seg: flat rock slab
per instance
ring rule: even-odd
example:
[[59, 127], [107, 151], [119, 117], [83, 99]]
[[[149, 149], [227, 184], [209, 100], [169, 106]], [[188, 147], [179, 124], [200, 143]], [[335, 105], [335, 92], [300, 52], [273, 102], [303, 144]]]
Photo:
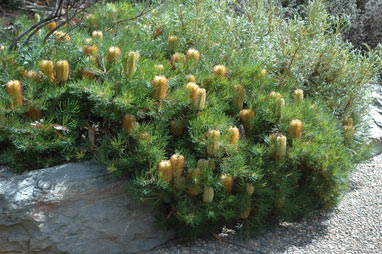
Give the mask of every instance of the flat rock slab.
[[75, 254], [108, 254], [133, 253], [149, 249], [166, 242], [174, 236], [170, 231], [160, 230], [154, 226], [155, 220], [152, 209], [148, 205], [136, 204], [126, 191], [126, 183], [114, 180], [107, 172], [106, 168], [90, 163], [72, 163], [50, 168], [28, 172], [21, 175], [15, 175], [5, 170], [0, 170], [0, 254], [27, 253], [50, 254], [62, 253]]

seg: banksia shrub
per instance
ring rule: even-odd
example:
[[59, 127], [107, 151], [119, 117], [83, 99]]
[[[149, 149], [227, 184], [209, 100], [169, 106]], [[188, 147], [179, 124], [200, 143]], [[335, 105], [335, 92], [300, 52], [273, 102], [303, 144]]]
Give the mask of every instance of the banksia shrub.
[[[258, 231], [272, 223], [282, 221], [292, 221], [323, 207], [330, 208], [336, 204], [345, 189], [348, 175], [367, 150], [362, 126], [355, 133], [352, 120], [343, 118], [350, 115], [358, 125], [365, 125], [363, 119], [368, 107], [364, 100], [369, 92], [368, 86], [380, 65], [377, 52], [360, 53], [343, 43], [334, 20], [325, 14], [319, 0], [313, 0], [306, 9], [295, 13], [295, 19], [285, 19], [281, 5], [272, 5], [271, 19], [277, 22], [269, 22], [269, 5], [244, 5], [246, 15], [236, 15], [227, 1], [200, 1], [196, 20], [194, 1], [182, 1], [182, 5], [171, 1], [157, 7], [157, 12], [147, 12], [133, 22], [121, 24], [117, 21], [134, 17], [144, 8], [139, 1], [118, 1], [112, 4], [113, 8], [104, 8], [98, 3], [84, 22], [78, 25], [80, 20], [68, 23], [64, 32], [70, 31], [71, 43], [58, 43], [55, 39], [44, 42], [45, 36], [34, 36], [27, 46], [19, 46], [17, 51], [0, 50], [0, 77], [3, 87], [0, 91], [0, 163], [20, 172], [73, 161], [92, 160], [106, 166], [112, 175], [128, 181], [130, 193], [140, 201], [150, 202], [158, 213], [158, 223], [173, 228], [179, 237], [205, 237], [221, 231], [221, 227], [240, 224], [246, 233]], [[36, 74], [30, 75], [39, 61], [48, 58], [54, 60], [66, 59], [70, 65], [70, 78], [61, 86], [49, 86], [55, 77], [53, 61], [41, 69], [41, 80], [38, 84]], [[6, 82], [18, 79], [22, 82], [22, 88], [13, 90], [9, 97]], [[16, 25], [26, 31], [33, 21], [23, 17]], [[120, 55], [115, 48], [110, 57], [107, 51], [111, 45], [120, 45]], [[303, 89], [309, 100], [296, 96], [299, 88]], [[0, 44], [9, 45], [11, 35], [0, 39]], [[303, 135], [299, 124], [290, 126], [297, 118], [303, 122]], [[110, 31], [103, 39], [96, 31]], [[57, 74], [57, 80], [66, 80], [66, 75]], [[139, 61], [136, 53], [129, 50], [138, 50], [141, 55]]]
[[13, 81], [8, 81], [6, 84], [6, 90], [9, 98], [10, 104], [12, 109], [23, 106], [23, 100], [22, 89], [20, 81], [16, 80], [11, 80]]
[[220, 137], [220, 131], [218, 130], [209, 130], [207, 136], [207, 154], [211, 156], [215, 156], [217, 153], [219, 149], [220, 143], [219, 145]]
[[54, 66], [53, 61], [48, 60], [45, 60], [41, 61], [41, 65], [40, 63], [42, 73], [49, 78], [50, 82], [53, 82], [55, 78], [54, 73]]
[[56, 80], [59, 82], [64, 82], [68, 80], [69, 78], [69, 65], [68, 61], [64, 60], [61, 60], [56, 63]]
[[168, 81], [166, 77], [164, 76], [155, 76], [152, 83], [154, 91], [153, 94], [153, 98], [159, 101], [165, 100], [167, 96], [167, 83]]
[[[129, 76], [134, 75], [137, 69], [137, 63], [139, 59], [140, 55], [137, 51], [130, 51], [127, 56], [126, 63], [126, 75]], [[163, 73], [163, 69], [162, 67], [162, 71]], [[163, 65], [162, 66], [163, 68]]]
[[115, 61], [116, 60], [121, 57], [122, 53], [120, 49], [121, 48], [119, 48], [115, 46], [111, 46], [108, 50], [107, 55], [107, 59], [109, 63], [111, 63]]
[[126, 114], [123, 118], [122, 124], [122, 128], [128, 132], [130, 134], [132, 134], [134, 130], [134, 128], [136, 124], [136, 120], [135, 116], [134, 116], [130, 114]]
[[302, 135], [303, 124], [302, 123], [300, 120], [292, 120], [290, 123], [289, 130], [289, 134], [292, 139], [301, 139]]

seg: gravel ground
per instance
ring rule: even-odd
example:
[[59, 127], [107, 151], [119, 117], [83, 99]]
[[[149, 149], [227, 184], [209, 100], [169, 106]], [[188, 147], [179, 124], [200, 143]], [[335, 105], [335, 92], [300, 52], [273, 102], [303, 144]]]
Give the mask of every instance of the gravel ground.
[[283, 223], [271, 231], [261, 236], [248, 240], [244, 240], [234, 236], [222, 238], [224, 242], [199, 240], [189, 245], [183, 245], [171, 243], [148, 252], [141, 252], [147, 254], [157, 254], [222, 253], [239, 253], [268, 254], [291, 253], [298, 254], [302, 253], [345, 254], [375, 254], [382, 253], [382, 155], [378, 155], [368, 162], [359, 166], [357, 171], [353, 173], [350, 182], [350, 190], [345, 196], [336, 209], [329, 212], [324, 212], [314, 217], [298, 223]]

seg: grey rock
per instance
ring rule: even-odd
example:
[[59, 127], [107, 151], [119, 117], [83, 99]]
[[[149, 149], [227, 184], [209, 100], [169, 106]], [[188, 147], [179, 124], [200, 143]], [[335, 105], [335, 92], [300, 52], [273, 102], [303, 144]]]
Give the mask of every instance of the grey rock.
[[126, 191], [126, 183], [114, 180], [107, 172], [106, 168], [90, 163], [73, 163], [25, 173], [21, 175], [14, 175], [7, 170], [0, 170], [0, 254], [23, 253], [50, 254], [62, 253], [75, 254], [101, 254], [133, 253], [149, 249], [166, 242], [173, 237], [172, 231], [158, 230], [154, 225], [155, 221], [153, 210], [146, 204], [136, 204]]

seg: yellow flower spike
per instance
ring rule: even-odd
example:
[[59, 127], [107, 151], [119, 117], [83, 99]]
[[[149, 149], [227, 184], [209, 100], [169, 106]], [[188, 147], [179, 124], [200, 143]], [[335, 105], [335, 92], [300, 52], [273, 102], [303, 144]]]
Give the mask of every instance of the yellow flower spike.
[[122, 123], [122, 128], [126, 130], [129, 134], [132, 134], [134, 130], [134, 126], [136, 125], [136, 120], [135, 116], [134, 116], [130, 114], [126, 114], [123, 118]]
[[244, 109], [243, 108], [244, 96], [244, 87], [241, 85], [235, 85], [234, 88], [234, 92], [233, 103], [236, 108], [240, 110]]
[[302, 135], [303, 124], [302, 123], [300, 120], [293, 120], [290, 122], [289, 131], [289, 135], [294, 139], [301, 139]]
[[204, 187], [203, 194], [203, 202], [208, 203], [212, 202], [214, 197], [214, 191], [213, 187]]
[[217, 153], [219, 149], [220, 131], [218, 130], [209, 130], [207, 136], [208, 141], [207, 146], [207, 154], [211, 156], [215, 156]]
[[167, 85], [168, 81], [166, 77], [164, 76], [155, 76], [152, 83], [154, 89], [153, 98], [159, 101], [165, 100], [167, 96]]
[[126, 62], [126, 74], [127, 76], [134, 75], [137, 69], [137, 63], [140, 57], [140, 54], [136, 51], [130, 51], [128, 54]]
[[109, 63], [112, 63], [113, 62], [120, 57], [121, 57], [122, 53], [119, 47], [113, 46], [111, 46], [108, 50], [107, 55], [107, 59]]
[[6, 83], [6, 89], [10, 102], [12, 110], [14, 108], [23, 106], [23, 100], [22, 89], [20, 81], [16, 80], [11, 80]]
[[65, 60], [61, 60], [57, 62], [56, 67], [56, 78], [58, 82], [64, 82], [68, 80], [69, 78], [69, 65], [68, 61]]
[[205, 106], [206, 96], [206, 90], [203, 88], [198, 88], [196, 92], [195, 97], [193, 99], [193, 106], [195, 110], [200, 111], [204, 110]]

